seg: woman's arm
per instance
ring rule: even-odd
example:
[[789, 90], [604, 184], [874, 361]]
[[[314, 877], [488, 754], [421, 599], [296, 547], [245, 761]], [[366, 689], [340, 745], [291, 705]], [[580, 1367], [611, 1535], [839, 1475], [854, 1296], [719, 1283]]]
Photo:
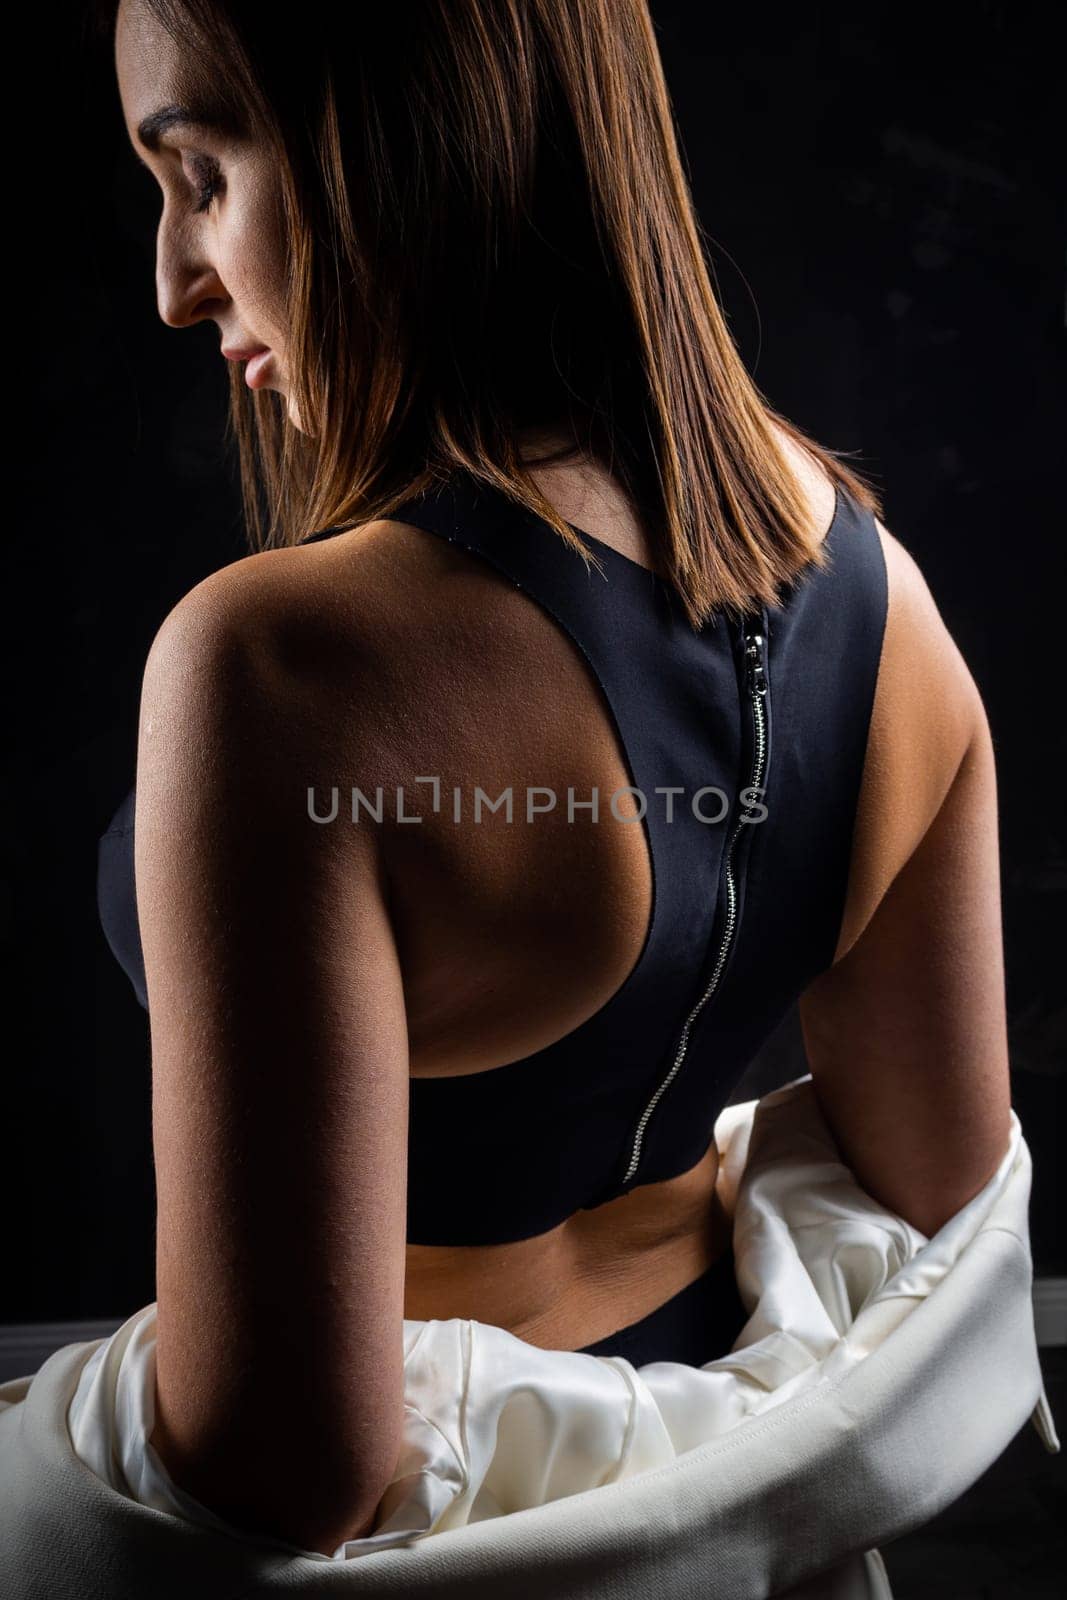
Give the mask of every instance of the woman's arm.
[[[368, 725], [366, 771], [339, 770], [338, 719], [348, 752], [363, 738], [351, 725], [375, 701], [353, 648], [341, 694], [324, 658], [312, 606], [294, 607], [292, 587], [274, 580], [290, 551], [240, 561], [198, 586], [167, 618], [153, 644], [144, 678], [137, 774], [136, 879], [151, 1023], [153, 1131], [157, 1186], [157, 1424], [151, 1440], [177, 1484], [230, 1523], [328, 1553], [366, 1530], [396, 1464], [402, 1428], [408, 1054], [402, 981], [381, 882], [378, 829], [350, 822], [345, 785], [380, 782]], [[306, 790], [314, 784], [320, 811], [340, 785], [340, 816], [327, 826], [309, 819]]]
[[882, 529], [890, 583], [890, 608], [864, 779], [867, 821], [854, 839], [854, 870], [873, 883], [878, 860], [895, 868], [876, 909], [846, 953], [804, 993], [799, 1009], [810, 1070], [818, 1098], [844, 1157], [869, 1194], [929, 1236], [977, 1193], [994, 1171], [1008, 1144], [1010, 1097], [1001, 916], [995, 762], [988, 721], [976, 686], [940, 617], [918, 569], [902, 547]]

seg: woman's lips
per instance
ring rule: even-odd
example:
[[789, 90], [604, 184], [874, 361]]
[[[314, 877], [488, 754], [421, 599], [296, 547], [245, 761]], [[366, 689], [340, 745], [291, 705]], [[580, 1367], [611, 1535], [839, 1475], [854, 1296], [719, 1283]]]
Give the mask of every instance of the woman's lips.
[[249, 388], [254, 390], [264, 386], [266, 369], [272, 357], [272, 350], [266, 349], [255, 354], [249, 359], [245, 368], [244, 376], [246, 384]]

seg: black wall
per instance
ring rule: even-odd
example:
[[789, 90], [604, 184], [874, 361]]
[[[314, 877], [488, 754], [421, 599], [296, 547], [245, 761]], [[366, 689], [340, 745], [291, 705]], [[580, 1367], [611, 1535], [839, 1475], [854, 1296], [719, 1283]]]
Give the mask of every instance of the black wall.
[[[1014, 1101], [1035, 1158], [1033, 1241], [1038, 1271], [1067, 1272], [1054, 1195], [1064, 1095], [1063, 927], [1067, 853], [1056, 757], [1062, 757], [1061, 597], [1064, 317], [1063, 129], [1053, 117], [1055, 52], [1036, 8], [1001, 3], [943, 7], [809, 5], [782, 11], [653, 0], [663, 55], [716, 279], [747, 362], [770, 401], [832, 446], [855, 451], [887, 493], [887, 523], [917, 559], [983, 693], [997, 746]], [[95, 898], [96, 840], [133, 778], [140, 677], [148, 647], [164, 615], [202, 576], [244, 554], [234, 470], [223, 452], [225, 376], [213, 325], [175, 333], [156, 318], [153, 275], [156, 190], [127, 147], [108, 50], [92, 55], [79, 40], [81, 6], [47, 6], [26, 15], [29, 37], [16, 61], [32, 96], [7, 149], [8, 218], [14, 273], [7, 323], [13, 417], [8, 464], [17, 493], [6, 541], [12, 787], [4, 832], [9, 871], [8, 1066], [2, 1107], [6, 1238], [0, 1322], [123, 1317], [154, 1297], [148, 1024], [98, 927]], [[744, 1093], [804, 1071], [790, 1024], [746, 1077]]]

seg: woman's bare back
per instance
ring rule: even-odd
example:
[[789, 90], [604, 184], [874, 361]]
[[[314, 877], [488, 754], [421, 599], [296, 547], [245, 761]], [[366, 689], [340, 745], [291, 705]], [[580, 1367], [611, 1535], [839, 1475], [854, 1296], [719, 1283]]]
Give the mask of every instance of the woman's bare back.
[[[804, 994], [800, 1011], [816, 1087], [847, 1156], [870, 1188], [919, 1226], [947, 1215], [985, 1181], [1007, 1139], [1006, 1057], [1000, 969], [994, 778], [984, 714], [972, 680], [906, 550], [880, 526], [889, 579], [887, 624], [857, 815], [847, 897], [834, 967]], [[468, 554], [403, 523], [385, 522], [283, 556], [301, 567], [338, 654], [330, 653], [339, 727], [344, 727], [343, 661], [355, 633], [380, 670], [379, 722], [404, 731], [379, 752], [379, 781], [417, 795], [415, 776], [437, 774], [469, 793], [536, 784], [607, 796], [630, 780], [598, 687], [572, 645], [541, 608]], [[549, 820], [527, 828], [456, 826], [447, 808], [418, 827], [392, 829], [388, 844], [389, 907], [403, 968], [412, 1075], [445, 1077], [476, 1072], [530, 1055], [577, 1027], [620, 987], [639, 956], [651, 910], [651, 872], [643, 829], [590, 827]], [[407, 1246], [406, 1317], [469, 1317], [503, 1326], [542, 1347], [579, 1348], [643, 1317], [697, 1277], [728, 1247], [728, 1227], [715, 1202], [715, 1150], [676, 1179], [644, 1186], [535, 1238], [497, 1246]], [[651, 543], [607, 475], [564, 466], [537, 470], [542, 491], [562, 516], [642, 565], [653, 566]], [[824, 536], [834, 516], [834, 487], [824, 473], [782, 436]], [[366, 768], [366, 750], [351, 751], [357, 769]]]

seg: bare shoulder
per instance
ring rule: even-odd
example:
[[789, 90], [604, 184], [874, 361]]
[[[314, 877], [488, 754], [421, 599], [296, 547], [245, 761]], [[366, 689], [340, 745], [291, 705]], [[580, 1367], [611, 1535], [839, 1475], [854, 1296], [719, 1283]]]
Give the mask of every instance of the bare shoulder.
[[777, 423], [772, 423], [773, 428], [779, 445], [787, 459], [811, 509], [812, 523], [824, 539], [828, 533], [835, 514], [837, 499], [835, 483], [821, 463], [804, 449]]
[[[835, 960], [840, 960], [866, 927], [886, 891], [931, 826], [966, 755], [978, 738], [989, 735], [984, 710], [975, 681], [940, 611], [919, 564], [900, 539], [882, 521], [875, 519], [887, 576], [887, 612], [855, 829], [848, 901]], [[836, 485], [824, 466], [776, 423], [775, 434], [811, 507], [814, 525], [825, 535], [833, 521], [837, 500]]]
[[976, 682], [938, 606], [920, 566], [908, 549], [881, 521], [875, 519], [887, 572], [888, 606], [878, 688], [879, 731], [885, 731], [889, 716], [897, 729], [903, 720], [928, 743], [932, 766], [940, 770], [947, 787], [985, 714]]
[[986, 1182], [1006, 1149], [1010, 1109], [994, 748], [981, 696], [916, 560], [882, 523], [877, 524], [888, 571], [889, 607], [854, 839], [846, 917], [835, 959], [801, 995], [799, 1009], [807, 1057], [819, 1101], [848, 1164], [868, 1192], [930, 1236]]
[[930, 829], [970, 749], [988, 730], [980, 693], [915, 558], [887, 527], [875, 519], [887, 572], [888, 606], [854, 834], [848, 903], [835, 960], [841, 960], [867, 927], [884, 895]]
[[145, 672], [146, 687], [180, 695], [186, 701], [224, 685], [244, 686], [264, 703], [277, 706], [278, 741], [295, 740], [303, 751], [317, 740], [323, 751], [344, 754], [346, 741], [384, 749], [394, 722], [396, 692], [389, 692], [408, 655], [402, 634], [410, 618], [385, 592], [389, 578], [373, 555], [373, 525], [316, 544], [251, 554], [215, 571], [191, 589], [168, 614], [154, 638]]
[[337, 651], [349, 665], [397, 636], [408, 614], [403, 599], [416, 607], [430, 595], [434, 559], [444, 543], [396, 523], [379, 520], [314, 543], [256, 553], [240, 559], [209, 575], [191, 590], [168, 617], [164, 627], [175, 627], [182, 618], [196, 627], [208, 626], [237, 630], [245, 639], [284, 648], [293, 666], [338, 666]]

